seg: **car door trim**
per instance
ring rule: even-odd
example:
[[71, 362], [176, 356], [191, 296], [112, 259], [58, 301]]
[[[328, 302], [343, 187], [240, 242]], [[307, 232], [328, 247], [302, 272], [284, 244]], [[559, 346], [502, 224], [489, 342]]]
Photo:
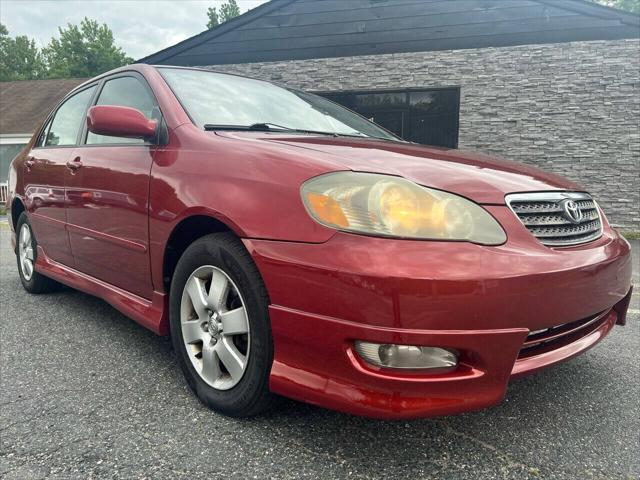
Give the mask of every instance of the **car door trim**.
[[144, 244], [125, 239], [107, 234], [83, 227], [73, 224], [66, 223], [60, 220], [52, 218], [33, 212], [29, 214], [34, 217], [50, 223], [61, 224], [65, 225], [65, 230], [87, 235], [93, 238], [115, 244], [122, 247], [141, 253], [146, 253], [148, 250], [147, 246]]
[[83, 234], [96, 239], [101, 240], [141, 253], [145, 253], [149, 250], [145, 244], [140, 243], [114, 236], [78, 225], [67, 223], [66, 226], [68, 231]]
[[60, 220], [40, 214], [39, 214], [35, 212], [30, 212], [29, 214], [30, 216], [50, 223], [61, 224], [66, 225], [65, 221]]

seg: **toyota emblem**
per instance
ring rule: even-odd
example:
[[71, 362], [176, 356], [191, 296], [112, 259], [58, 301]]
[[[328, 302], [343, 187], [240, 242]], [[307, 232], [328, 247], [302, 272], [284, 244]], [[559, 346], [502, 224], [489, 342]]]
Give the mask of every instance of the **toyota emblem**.
[[564, 216], [570, 221], [575, 224], [580, 223], [583, 217], [582, 211], [580, 209], [578, 205], [575, 201], [571, 200], [565, 200], [562, 204], [563, 212]]

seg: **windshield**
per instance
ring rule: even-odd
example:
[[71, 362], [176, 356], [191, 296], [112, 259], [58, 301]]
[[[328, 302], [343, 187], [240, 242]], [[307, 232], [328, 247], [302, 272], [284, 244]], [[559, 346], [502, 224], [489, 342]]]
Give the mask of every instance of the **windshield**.
[[390, 133], [356, 114], [336, 104], [319, 96], [278, 86], [264, 81], [237, 76], [199, 70], [171, 68], [158, 68], [191, 118], [200, 127], [214, 130], [218, 127], [222, 129], [260, 129], [277, 131], [284, 130], [299, 130], [309, 132], [326, 133], [351, 136], [363, 136], [394, 140], [400, 140]]

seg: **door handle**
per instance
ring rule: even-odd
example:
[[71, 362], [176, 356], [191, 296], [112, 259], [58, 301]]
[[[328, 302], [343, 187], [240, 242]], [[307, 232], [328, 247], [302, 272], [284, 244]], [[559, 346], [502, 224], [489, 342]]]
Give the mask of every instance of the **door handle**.
[[76, 157], [73, 161], [67, 161], [66, 164], [67, 168], [70, 169], [72, 173], [76, 171], [80, 168], [81, 168], [83, 164], [82, 163], [80, 157]]
[[30, 156], [25, 160], [24, 164], [27, 170], [29, 170], [32, 168], [35, 163], [35, 161], [34, 157]]

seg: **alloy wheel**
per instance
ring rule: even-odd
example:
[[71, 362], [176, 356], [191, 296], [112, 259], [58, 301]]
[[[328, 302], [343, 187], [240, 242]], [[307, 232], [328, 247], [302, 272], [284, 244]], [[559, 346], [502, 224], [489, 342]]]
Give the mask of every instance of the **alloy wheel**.
[[25, 223], [22, 226], [20, 230], [18, 245], [18, 251], [21, 268], [23, 276], [26, 281], [30, 280], [34, 271], [34, 255], [32, 243], [32, 234], [29, 225]]
[[242, 379], [247, 367], [250, 348], [250, 329], [245, 303], [236, 285], [224, 271], [214, 266], [202, 266], [194, 271], [187, 280], [182, 295], [180, 315], [182, 336], [190, 361], [201, 378], [212, 387], [219, 390], [227, 390], [235, 386]]

